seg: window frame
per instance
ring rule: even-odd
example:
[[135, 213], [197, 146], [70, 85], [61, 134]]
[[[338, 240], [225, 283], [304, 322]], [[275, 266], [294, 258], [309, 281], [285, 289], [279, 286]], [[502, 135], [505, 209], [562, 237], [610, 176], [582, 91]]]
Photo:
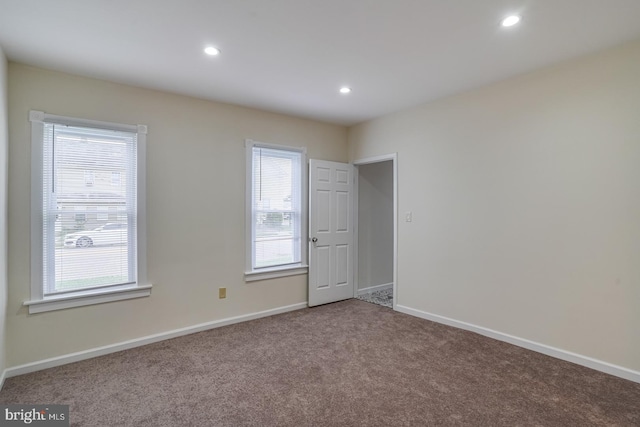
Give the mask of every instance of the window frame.
[[[270, 279], [289, 276], [308, 274], [308, 202], [307, 151], [305, 147], [296, 147], [272, 144], [247, 139], [245, 142], [246, 160], [245, 215], [245, 245], [246, 249], [245, 260], [245, 282]], [[267, 267], [253, 269], [253, 213], [252, 209], [253, 195], [253, 147], [287, 151], [301, 154], [300, 169], [301, 200], [300, 223], [300, 262], [281, 266]]]
[[[146, 204], [146, 142], [147, 126], [122, 124], [47, 114], [46, 112], [32, 110], [29, 114], [31, 125], [31, 241], [31, 299], [23, 303], [29, 310], [30, 314], [115, 301], [150, 296], [152, 285], [147, 283]], [[43, 194], [43, 162], [45, 154], [44, 137], [44, 128], [46, 123], [137, 133], [137, 159], [136, 228], [137, 266], [136, 283], [104, 288], [82, 290], [51, 296], [44, 296], [44, 267]]]

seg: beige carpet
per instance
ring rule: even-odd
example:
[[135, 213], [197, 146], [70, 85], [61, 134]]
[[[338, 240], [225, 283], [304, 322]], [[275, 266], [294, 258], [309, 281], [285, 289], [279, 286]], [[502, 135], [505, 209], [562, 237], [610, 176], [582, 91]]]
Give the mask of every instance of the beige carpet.
[[471, 333], [398, 313], [379, 306], [355, 300], [341, 302], [212, 330], [94, 359], [8, 379], [0, 395], [0, 403], [69, 403], [72, 425], [105, 426], [491, 426], [640, 426], [640, 385]]

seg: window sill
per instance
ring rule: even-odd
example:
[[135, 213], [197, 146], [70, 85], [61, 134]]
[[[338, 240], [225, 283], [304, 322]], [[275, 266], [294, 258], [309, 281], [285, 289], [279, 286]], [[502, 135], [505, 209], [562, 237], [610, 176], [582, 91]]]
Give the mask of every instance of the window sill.
[[294, 266], [275, 268], [268, 268], [246, 272], [245, 273], [245, 282], [257, 281], [290, 276], [308, 274], [308, 266], [299, 264]]
[[76, 307], [103, 303], [150, 296], [152, 285], [145, 285], [143, 286], [129, 286], [125, 288], [110, 289], [106, 290], [102, 289], [97, 291], [83, 291], [67, 294], [63, 296], [46, 297], [40, 300], [30, 300], [23, 303], [29, 310], [29, 314], [39, 313]]

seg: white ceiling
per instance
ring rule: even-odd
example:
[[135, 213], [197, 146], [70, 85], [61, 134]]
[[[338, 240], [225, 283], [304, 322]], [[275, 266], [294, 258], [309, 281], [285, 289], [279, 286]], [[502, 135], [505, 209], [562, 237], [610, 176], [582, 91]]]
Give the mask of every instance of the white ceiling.
[[[640, 0], [0, 0], [0, 44], [10, 60], [55, 70], [341, 124], [349, 125], [505, 78], [640, 37]], [[522, 24], [510, 29], [500, 28], [500, 20], [511, 12], [523, 15]], [[223, 51], [217, 58], [203, 55], [205, 45], [215, 45]], [[337, 93], [341, 85], [352, 86], [353, 92], [347, 95]]]

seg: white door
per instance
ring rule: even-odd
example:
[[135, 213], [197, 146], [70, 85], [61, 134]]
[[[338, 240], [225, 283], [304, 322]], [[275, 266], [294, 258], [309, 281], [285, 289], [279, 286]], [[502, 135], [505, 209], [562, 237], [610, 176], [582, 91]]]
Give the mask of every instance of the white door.
[[324, 304], [350, 298], [354, 296], [353, 227], [353, 193], [354, 167], [349, 164], [310, 159], [310, 181], [309, 237], [310, 241], [309, 252], [309, 306]]

